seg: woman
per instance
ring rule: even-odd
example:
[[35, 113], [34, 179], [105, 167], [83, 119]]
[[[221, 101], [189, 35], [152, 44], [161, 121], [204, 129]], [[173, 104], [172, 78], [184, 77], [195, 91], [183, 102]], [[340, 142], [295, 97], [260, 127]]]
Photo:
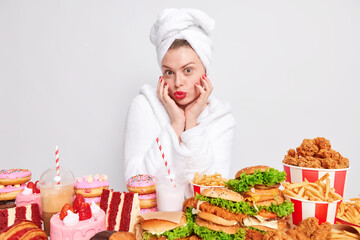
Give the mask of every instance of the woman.
[[[142, 87], [140, 94], [135, 98], [130, 106], [126, 122], [124, 146], [125, 180], [138, 173], [156, 175], [159, 170], [165, 168], [162, 152], [171, 169], [180, 175], [184, 174], [187, 179], [191, 179], [195, 172], [210, 173], [218, 172], [227, 178], [229, 170], [234, 133], [235, 121], [229, 104], [220, 101], [211, 95], [213, 89], [210, 79], [206, 76], [209, 72], [212, 48], [210, 35], [214, 27], [214, 21], [201, 11], [192, 9], [166, 9], [160, 15], [152, 28], [150, 36], [152, 43], [156, 46], [158, 61], [162, 71], [156, 89], [146, 85]], [[161, 150], [158, 148], [161, 143]]]

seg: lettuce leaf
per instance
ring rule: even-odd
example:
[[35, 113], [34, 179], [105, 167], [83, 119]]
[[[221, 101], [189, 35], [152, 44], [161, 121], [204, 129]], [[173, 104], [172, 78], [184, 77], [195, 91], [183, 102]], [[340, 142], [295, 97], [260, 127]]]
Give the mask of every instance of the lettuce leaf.
[[[241, 201], [243, 202], [234, 202], [227, 200], [226, 200], [219, 198], [212, 198], [197, 194], [195, 198], [201, 201], [208, 202], [212, 205], [220, 207], [226, 209], [231, 212], [233, 213], [240, 214], [238, 213], [246, 214], [252, 216], [253, 216], [257, 215], [258, 211], [254, 206], [251, 206], [249, 202]], [[292, 202], [284, 201], [282, 204], [278, 205], [272, 203], [270, 206], [258, 206], [256, 207], [260, 210], [265, 209], [265, 211], [272, 212], [276, 213], [279, 217], [283, 217], [287, 216], [293, 212], [294, 210], [294, 205]]]
[[263, 234], [264, 236], [266, 233], [266, 231], [259, 229], [255, 227], [249, 226], [248, 229], [254, 230], [259, 232]]
[[245, 192], [250, 190], [252, 186], [258, 185], [262, 185], [271, 186], [284, 181], [286, 180], [286, 173], [283, 171], [281, 171], [271, 168], [263, 172], [259, 171], [261, 170], [256, 170], [253, 174], [247, 175], [243, 172], [238, 179], [231, 179], [227, 182], [225, 183], [228, 188], [239, 193]]
[[224, 231], [219, 231], [219, 232], [211, 230], [205, 227], [202, 227], [196, 224], [194, 224], [194, 232], [204, 240], [245, 240], [245, 239], [246, 230], [244, 229], [240, 228], [236, 234], [229, 234], [222, 232]]
[[[157, 235], [158, 237], [162, 236], [166, 236], [168, 240], [174, 240], [180, 238], [184, 238], [190, 236], [193, 232], [194, 218], [191, 208], [187, 208], [185, 214], [187, 220], [187, 224], [184, 226], [179, 227], [162, 233], [162, 234]], [[154, 236], [155, 235], [148, 232], [144, 232], [143, 235], [143, 240], [150, 240], [152, 236]]]

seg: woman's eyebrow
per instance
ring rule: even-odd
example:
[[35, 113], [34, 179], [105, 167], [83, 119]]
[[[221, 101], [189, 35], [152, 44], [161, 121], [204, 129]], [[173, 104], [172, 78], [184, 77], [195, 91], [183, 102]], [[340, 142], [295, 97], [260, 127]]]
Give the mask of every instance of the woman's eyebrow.
[[[194, 62], [190, 62], [186, 64], [181, 67], [182, 68], [184, 68], [189, 65], [194, 64], [196, 64]], [[162, 65], [162, 69], [163, 68], [173, 69], [171, 67], [164, 65]]]
[[189, 62], [191, 63], [188, 63], [182, 66], [181, 68], [184, 68], [189, 65], [194, 64], [196, 63], [192, 62]]
[[172, 68], [165, 65], [162, 65], [162, 68], [166, 68], [170, 69]]

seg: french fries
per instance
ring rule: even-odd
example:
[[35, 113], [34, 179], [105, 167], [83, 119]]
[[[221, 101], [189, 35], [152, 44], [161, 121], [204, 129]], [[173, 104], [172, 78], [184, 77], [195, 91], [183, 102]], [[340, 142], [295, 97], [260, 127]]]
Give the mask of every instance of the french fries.
[[344, 230], [339, 230], [333, 229], [331, 233], [331, 238], [329, 239], [345, 239], [343, 240], [352, 239], [360, 239], [360, 235], [355, 233], [352, 233], [348, 231]]
[[360, 225], [360, 198], [350, 198], [350, 201], [342, 202], [339, 206], [338, 210], [337, 217], [348, 222], [355, 224]]
[[193, 184], [207, 186], [225, 186], [225, 181], [226, 183], [227, 179], [222, 178], [221, 174], [217, 173], [216, 173], [212, 175], [206, 175], [206, 174], [199, 176], [201, 175], [197, 172], [196, 172], [193, 180], [192, 181]]
[[305, 179], [305, 181], [300, 183], [292, 183], [284, 182], [283, 184], [284, 190], [284, 194], [289, 195], [287, 196], [308, 200], [312, 201], [316, 201], [333, 202], [342, 199], [342, 198], [339, 194], [335, 193], [335, 189], [330, 187], [330, 180], [328, 173], [312, 184]]

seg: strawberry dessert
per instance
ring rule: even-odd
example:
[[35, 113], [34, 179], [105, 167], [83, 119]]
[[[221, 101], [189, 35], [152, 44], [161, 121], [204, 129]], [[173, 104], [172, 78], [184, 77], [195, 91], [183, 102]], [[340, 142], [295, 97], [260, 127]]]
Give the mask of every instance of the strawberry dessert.
[[34, 182], [36, 183], [30, 182], [28, 182], [23, 191], [20, 193], [16, 195], [16, 199], [15, 202], [17, 207], [21, 206], [25, 206], [33, 203], [37, 203], [39, 206], [40, 210], [40, 214], [42, 214], [41, 201], [41, 196], [39, 187], [37, 185], [39, 181]]
[[50, 236], [51, 240], [68, 240], [77, 239], [75, 240], [89, 239], [98, 232], [106, 230], [105, 219], [105, 212], [101, 210], [99, 206], [94, 203], [90, 204], [85, 202], [84, 198], [81, 194], [77, 194], [73, 203], [73, 207], [69, 204], [65, 204], [59, 213], [55, 214], [50, 221]]

